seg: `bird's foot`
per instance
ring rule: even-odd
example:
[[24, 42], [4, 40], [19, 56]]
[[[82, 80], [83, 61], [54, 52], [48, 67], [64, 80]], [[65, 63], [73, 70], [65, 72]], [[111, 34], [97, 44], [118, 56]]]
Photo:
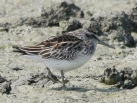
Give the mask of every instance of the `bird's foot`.
[[63, 85], [63, 86], [56, 88], [56, 90], [67, 90], [69, 89], [65, 86], [67, 85]]
[[68, 88], [67, 89], [66, 85], [64, 85], [60, 88], [63, 90], [67, 90]]

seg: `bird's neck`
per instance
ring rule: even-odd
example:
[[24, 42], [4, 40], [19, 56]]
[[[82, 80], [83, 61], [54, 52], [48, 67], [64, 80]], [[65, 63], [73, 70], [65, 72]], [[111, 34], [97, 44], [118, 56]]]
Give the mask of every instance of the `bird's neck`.
[[95, 50], [96, 50], [97, 42], [96, 42], [90, 41], [92, 42], [85, 42], [85, 45], [83, 50], [83, 54], [94, 54]]

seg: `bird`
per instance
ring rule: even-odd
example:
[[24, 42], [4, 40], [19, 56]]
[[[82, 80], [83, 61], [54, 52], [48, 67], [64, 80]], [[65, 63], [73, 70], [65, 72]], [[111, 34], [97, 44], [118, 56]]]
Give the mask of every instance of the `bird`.
[[97, 44], [101, 44], [110, 48], [116, 49], [113, 46], [100, 40], [96, 33], [95, 33], [83, 28], [82, 28], [69, 32], [67, 32], [61, 35], [59, 35], [49, 38], [44, 41], [33, 46], [15, 46], [14, 44], [13, 48], [15, 48], [14, 52], [17, 52], [27, 56], [28, 57], [38, 61], [39, 62], [44, 64], [48, 71], [49, 76], [52, 80], [57, 81], [57, 78], [53, 75], [52, 74], [50, 70], [51, 69], [54, 71], [59, 72], [61, 73], [62, 83], [62, 89], [67, 89], [65, 79], [64, 72], [70, 71], [81, 67], [82, 66], [91, 59], [91, 58], [94, 54], [96, 50]]

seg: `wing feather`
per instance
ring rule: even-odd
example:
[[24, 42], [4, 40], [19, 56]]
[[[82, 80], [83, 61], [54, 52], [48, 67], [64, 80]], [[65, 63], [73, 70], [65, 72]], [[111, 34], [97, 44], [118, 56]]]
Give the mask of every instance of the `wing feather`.
[[75, 58], [78, 53], [76, 52], [79, 52], [81, 49], [82, 40], [74, 36], [70, 35], [63, 35], [61, 36], [57, 36], [47, 40], [40, 43], [35, 46], [29, 46], [21, 47], [17, 48], [21, 51], [23, 51], [27, 54], [31, 54], [38, 55], [42, 56], [42, 58], [47, 58], [62, 59], [70, 59]]

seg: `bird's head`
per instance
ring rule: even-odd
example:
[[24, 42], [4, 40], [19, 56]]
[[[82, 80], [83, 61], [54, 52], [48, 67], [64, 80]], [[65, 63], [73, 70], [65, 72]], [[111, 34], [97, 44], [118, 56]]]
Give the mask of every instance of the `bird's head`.
[[111, 48], [115, 49], [112, 45], [108, 45], [110, 44], [104, 42], [100, 40], [96, 34], [92, 32], [85, 32], [85, 37], [89, 39], [87, 40], [89, 40], [97, 44], [100, 44], [108, 47]]

